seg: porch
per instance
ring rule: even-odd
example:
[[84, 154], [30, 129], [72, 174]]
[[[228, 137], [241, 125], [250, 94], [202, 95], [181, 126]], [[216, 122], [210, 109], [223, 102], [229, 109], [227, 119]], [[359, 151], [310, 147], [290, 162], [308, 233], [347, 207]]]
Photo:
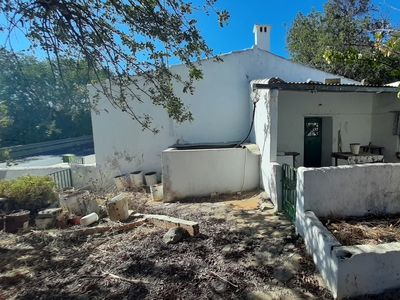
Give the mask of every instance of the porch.
[[[383, 162], [392, 163], [400, 162], [398, 157], [399, 147], [398, 122], [395, 117], [400, 109], [400, 101], [397, 97], [398, 89], [393, 87], [331, 84], [316, 83], [311, 81], [306, 83], [288, 83], [278, 78], [252, 81], [252, 101], [256, 103], [254, 139], [262, 154], [261, 169], [261, 185], [271, 196], [272, 200], [278, 208], [282, 208], [281, 190], [282, 190], [281, 167], [283, 163], [297, 167], [303, 166], [316, 168], [361, 163]], [[344, 160], [344, 153], [349, 153], [351, 143], [358, 143], [364, 147], [359, 156], [349, 155]], [[293, 162], [286, 157], [282, 158], [279, 153], [299, 153]], [[371, 149], [377, 153], [371, 154]]]

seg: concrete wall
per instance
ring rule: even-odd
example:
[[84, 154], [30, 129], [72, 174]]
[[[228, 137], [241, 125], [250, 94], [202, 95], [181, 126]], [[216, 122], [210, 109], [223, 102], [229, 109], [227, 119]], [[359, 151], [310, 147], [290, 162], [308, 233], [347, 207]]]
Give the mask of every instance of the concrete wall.
[[193, 150], [178, 150], [171, 148], [162, 152], [162, 164], [163, 190], [164, 202], [168, 202], [181, 199], [188, 197], [207, 196], [215, 192], [222, 193], [230, 193], [251, 190], [259, 186], [259, 156], [252, 154], [249, 150], [240, 148], [205, 149]]
[[323, 226], [319, 220], [312, 211], [307, 211], [302, 213], [301, 223], [299, 222], [298, 215], [296, 221], [296, 230], [303, 238], [308, 252], [312, 257], [315, 264], [324, 280], [327, 287], [332, 293], [335, 300], [338, 296], [338, 285], [337, 287], [338, 270], [337, 261], [332, 259], [332, 250], [336, 247], [340, 247], [341, 245], [337, 240], [330, 232], [327, 228]]
[[83, 165], [75, 164], [70, 165], [73, 185], [76, 189], [84, 188], [88, 188], [92, 190], [96, 190], [105, 189], [109, 187], [111, 182], [113, 182], [113, 178], [117, 174], [111, 174], [106, 172], [102, 172], [101, 168], [95, 164], [87, 164]]
[[[253, 90], [251, 96], [253, 102], [256, 102], [256, 107], [254, 123], [254, 140], [260, 150], [261, 154], [260, 170], [261, 172], [261, 186], [269, 195], [276, 208], [280, 210], [280, 204], [281, 200], [278, 196], [277, 192], [281, 190], [280, 185], [280, 178], [277, 178], [277, 174], [280, 174], [279, 165], [277, 162], [277, 136], [278, 132], [277, 128], [278, 122], [278, 98], [279, 92], [276, 90], [271, 91], [266, 89]], [[280, 161], [283, 157], [279, 157]]]
[[[194, 95], [182, 94], [182, 86], [175, 86], [176, 92], [190, 108], [195, 120], [191, 123], [178, 124], [168, 118], [167, 113], [161, 108], [153, 105], [146, 96], [142, 95], [143, 104], [132, 99], [132, 105], [139, 116], [146, 113], [153, 117], [153, 125], [160, 129], [159, 133], [155, 135], [147, 131], [142, 131], [141, 126], [128, 115], [112, 107], [105, 97], [101, 95], [98, 107], [100, 114], [92, 114], [93, 131], [97, 164], [107, 169], [115, 169], [122, 173], [129, 173], [137, 170], [161, 172], [161, 152], [174, 144], [193, 143], [207, 143], [240, 141], [245, 138], [250, 128], [251, 118], [249, 83], [252, 79], [273, 77], [277, 76], [287, 81], [304, 81], [311, 77], [315, 80], [322, 80], [333, 75], [298, 64], [255, 47], [255, 48], [222, 55], [224, 63], [214, 63], [212, 59], [203, 61], [201, 67], [204, 73], [204, 79], [195, 83], [196, 89]], [[179, 65], [171, 67], [173, 71], [185, 77], [188, 72], [184, 66]], [[92, 85], [89, 89], [92, 96], [96, 93]]]
[[50, 166], [25, 167], [18, 167], [0, 168], [0, 179], [8, 180], [17, 178], [28, 174], [38, 176], [43, 176], [70, 168], [68, 164], [64, 163], [66, 164], [61, 164]]
[[314, 168], [306, 168], [302, 167], [298, 168], [297, 197], [297, 212], [300, 217], [303, 212], [311, 210], [319, 217], [332, 215], [337, 216], [360, 216], [369, 213], [400, 213], [400, 164], [371, 164], [335, 167]]
[[120, 174], [117, 172], [110, 172], [93, 163], [95, 160], [95, 155], [83, 156], [84, 164], [75, 164], [61, 163], [56, 165], [48, 166], [23, 167], [13, 166], [5, 168], [0, 168], [0, 179], [8, 180], [17, 178], [24, 175], [44, 176], [67, 169], [71, 169], [72, 184], [76, 188], [90, 187], [92, 189], [103, 189], [109, 187], [113, 182], [113, 177]]
[[330, 232], [325, 228], [312, 211], [304, 212], [304, 216], [301, 227], [297, 227], [300, 233], [303, 237], [308, 251], [311, 255], [327, 286], [331, 290], [332, 294], [335, 299], [345, 299], [345, 298], [371, 294], [378, 294], [390, 289], [398, 288], [400, 277], [400, 243], [393, 243], [377, 245], [342, 246]]
[[375, 94], [373, 104], [373, 108], [374, 114], [372, 120], [372, 129], [371, 140], [372, 144], [386, 147], [384, 150], [385, 162], [400, 162], [400, 159], [396, 158], [395, 153], [400, 151], [399, 137], [392, 134], [392, 129], [394, 117], [393, 111], [400, 110], [400, 99], [398, 99], [396, 94]]

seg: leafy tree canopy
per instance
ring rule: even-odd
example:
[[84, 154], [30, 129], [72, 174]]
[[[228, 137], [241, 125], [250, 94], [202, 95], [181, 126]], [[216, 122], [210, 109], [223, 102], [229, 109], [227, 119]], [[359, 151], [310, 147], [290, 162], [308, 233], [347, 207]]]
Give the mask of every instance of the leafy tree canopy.
[[298, 14], [287, 32], [287, 49], [293, 60], [322, 70], [357, 80], [365, 79], [370, 83], [381, 84], [397, 81], [400, 77], [392, 72], [393, 67], [399, 64], [400, 56], [388, 56], [376, 51], [376, 46], [373, 40], [374, 33], [390, 25], [390, 19], [383, 17], [378, 17], [378, 8], [372, 5], [370, 0], [330, 0], [324, 4], [324, 12], [319, 12], [313, 9], [309, 15]]
[[[0, 4], [0, 12], [6, 21], [0, 25], [0, 30], [8, 34], [7, 47], [13, 50], [12, 37], [14, 33], [22, 33], [30, 42], [29, 50], [42, 49], [52, 61], [53, 71], [62, 77], [62, 68], [60, 68], [60, 57], [66, 57], [83, 62], [98, 78], [101, 86], [100, 92], [105, 94], [113, 105], [128, 113], [145, 128], [157, 131], [150, 127], [151, 117], [146, 115], [137, 115], [126, 96], [128, 92], [139, 101], [143, 101], [135, 89], [149, 96], [153, 103], [165, 107], [170, 117], [179, 122], [192, 119], [192, 115], [173, 91], [171, 82], [176, 81], [182, 83], [184, 92], [193, 92], [193, 81], [202, 78], [202, 73], [197, 63], [201, 58], [212, 56], [212, 50], [207, 45], [196, 26], [196, 15], [200, 10], [206, 13], [216, 13], [221, 26], [225, 24], [229, 16], [227, 12], [214, 10], [215, 0], [203, 0], [202, 5], [196, 6], [190, 2], [182, 0], [129, 0], [125, 1], [77, 0], [73, 1], [63, 0], [2, 0]], [[172, 73], [168, 67], [168, 60], [173, 56], [188, 67], [188, 77], [184, 78]], [[110, 81], [100, 81], [101, 75], [107, 72]], [[146, 83], [140, 82], [134, 74], [144, 78]], [[132, 85], [135, 90], [129, 90]]]
[[[85, 135], [91, 135], [91, 125], [90, 110], [91, 106], [87, 99], [86, 89], [81, 87], [88, 84], [93, 76], [87, 68], [85, 64], [68, 58], [60, 57], [57, 62], [45, 60], [41, 61], [32, 56], [11, 53], [4, 48], [0, 48], [0, 98], [0, 133], [1, 143], [3, 147]], [[64, 76], [60, 79], [61, 73], [53, 72], [51, 67], [56, 63]]]

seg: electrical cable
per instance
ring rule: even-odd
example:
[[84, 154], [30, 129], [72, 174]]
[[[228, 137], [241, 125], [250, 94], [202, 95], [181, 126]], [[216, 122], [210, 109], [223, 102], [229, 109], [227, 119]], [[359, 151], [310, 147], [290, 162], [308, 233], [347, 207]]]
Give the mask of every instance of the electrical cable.
[[257, 102], [254, 102], [253, 105], [253, 111], [251, 125], [248, 133], [246, 137], [233, 148], [236, 148], [247, 140], [248, 137], [250, 136], [252, 128], [253, 128], [255, 115], [256, 105]]

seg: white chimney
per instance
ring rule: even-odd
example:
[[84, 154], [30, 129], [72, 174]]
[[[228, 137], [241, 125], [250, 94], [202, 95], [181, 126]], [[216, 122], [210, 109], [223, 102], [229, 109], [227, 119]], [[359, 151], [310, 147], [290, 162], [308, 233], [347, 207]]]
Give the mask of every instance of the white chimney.
[[255, 35], [255, 44], [258, 48], [263, 50], [270, 51], [270, 32], [272, 27], [271, 25], [259, 24], [255, 24], [254, 27], [253, 31]]

